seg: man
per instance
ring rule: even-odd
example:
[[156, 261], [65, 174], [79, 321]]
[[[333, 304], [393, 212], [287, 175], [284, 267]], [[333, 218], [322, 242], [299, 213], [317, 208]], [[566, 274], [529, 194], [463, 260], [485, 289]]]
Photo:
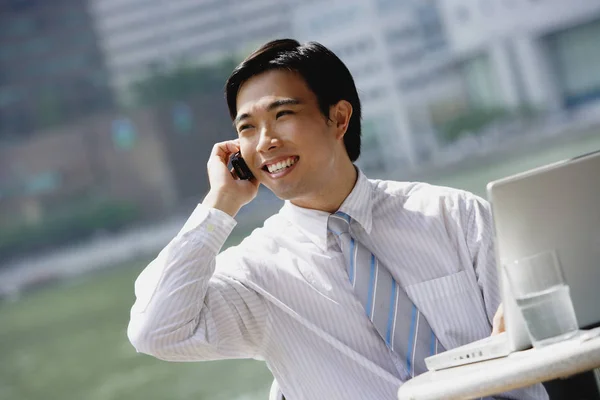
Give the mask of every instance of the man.
[[[486, 201], [466, 192], [416, 183], [370, 180], [353, 165], [360, 153], [360, 101], [350, 72], [334, 54], [318, 43], [300, 44], [293, 40], [280, 40], [265, 44], [235, 68], [226, 85], [227, 104], [239, 138], [215, 144], [207, 164], [211, 190], [178, 234], [136, 280], [136, 298], [127, 335], [137, 350], [165, 360], [188, 361], [234, 358], [253, 358], [265, 360], [287, 399], [395, 399], [400, 384], [425, 370], [424, 357], [489, 336], [499, 299], [492, 241], [491, 215]], [[256, 196], [260, 183], [286, 202], [282, 209], [237, 246], [218, 253], [235, 225], [235, 214]], [[239, 181], [227, 167], [230, 156], [240, 150], [255, 179]], [[503, 396], [522, 399], [547, 398], [540, 385]]]

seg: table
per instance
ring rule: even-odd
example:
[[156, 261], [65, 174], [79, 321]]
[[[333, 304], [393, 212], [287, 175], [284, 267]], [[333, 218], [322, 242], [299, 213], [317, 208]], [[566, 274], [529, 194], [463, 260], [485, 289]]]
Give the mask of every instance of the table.
[[398, 392], [398, 400], [469, 399], [488, 396], [558, 378], [563, 378], [600, 367], [600, 342], [599, 331], [596, 329], [586, 334], [567, 341], [554, 344], [538, 349], [533, 349], [512, 353], [507, 357], [470, 364], [437, 371], [429, 371], [410, 380], [401, 386]]

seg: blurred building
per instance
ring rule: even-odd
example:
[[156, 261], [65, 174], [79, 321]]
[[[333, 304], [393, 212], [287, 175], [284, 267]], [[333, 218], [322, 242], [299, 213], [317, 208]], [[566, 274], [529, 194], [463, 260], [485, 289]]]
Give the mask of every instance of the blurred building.
[[112, 97], [104, 62], [88, 12], [86, 0], [58, 0], [50, 2], [39, 0], [0, 0], [0, 140], [19, 139], [38, 130], [63, 123], [112, 106]]
[[74, 212], [85, 209], [103, 201], [132, 202], [143, 213], [160, 211], [172, 201], [173, 191], [168, 167], [160, 135], [151, 109], [130, 115], [119, 115], [103, 114], [81, 119], [76, 122], [43, 132], [23, 142], [0, 146], [0, 156], [5, 168], [0, 175], [0, 214], [4, 215], [3, 223], [18, 223], [25, 221], [34, 224], [70, 209]]
[[463, 103], [465, 97], [461, 77], [454, 71], [442, 23], [435, 0], [396, 1], [392, 0], [330, 0], [297, 6], [294, 13], [294, 33], [301, 41], [314, 40], [322, 43], [334, 51], [346, 64], [354, 76], [361, 98], [363, 109], [363, 150], [360, 162], [363, 168], [377, 170], [407, 166], [415, 166], [436, 145], [433, 131], [431, 110], [443, 103]]
[[108, 61], [113, 87], [122, 94], [127, 85], [155, 71], [187, 63], [196, 64], [247, 53], [264, 41], [290, 35], [290, 8], [296, 0], [100, 0], [91, 0], [95, 26], [101, 38], [102, 47]]
[[490, 107], [498, 106], [513, 108], [531, 106], [539, 110], [554, 110], [578, 106], [600, 99], [600, 2], [587, 0], [441, 0], [441, 7], [451, 49], [467, 73], [470, 98], [479, 104]]
[[60, 127], [42, 132], [26, 141], [0, 145], [0, 215], [11, 216], [0, 222], [26, 221], [36, 224], [60, 210], [70, 209], [77, 210], [92, 206], [103, 201], [133, 205], [141, 218], [152, 219], [177, 211], [178, 207], [197, 203], [209, 189], [206, 171], [206, 162], [214, 143], [232, 135], [231, 122], [224, 102], [215, 102], [212, 94], [198, 96], [185, 102], [180, 102], [127, 112], [113, 112], [94, 115]]
[[519, 116], [560, 110], [590, 103], [600, 97], [600, 2], [585, 0], [410, 0], [404, 1], [382, 0], [325, 0], [318, 3], [299, 5], [294, 12], [294, 33], [301, 40], [316, 40], [331, 48], [348, 66], [355, 78], [364, 108], [364, 145], [360, 163], [367, 169], [392, 169], [404, 166], [414, 167], [431, 160], [441, 148], [461, 135], [475, 132], [503, 115]]

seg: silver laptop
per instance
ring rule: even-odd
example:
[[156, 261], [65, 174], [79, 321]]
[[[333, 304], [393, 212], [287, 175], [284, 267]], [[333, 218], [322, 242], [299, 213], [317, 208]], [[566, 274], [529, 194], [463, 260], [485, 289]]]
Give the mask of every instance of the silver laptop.
[[508, 287], [502, 264], [547, 250], [555, 250], [560, 261], [571, 295], [580, 328], [589, 328], [600, 324], [600, 215], [600, 150], [586, 155], [562, 161], [489, 183], [487, 187], [488, 197], [491, 203], [496, 232], [496, 251], [498, 274], [505, 311], [505, 321], [506, 333], [471, 343], [425, 359], [428, 370], [434, 370], [506, 356], [512, 352], [530, 348], [531, 344], [521, 315]]

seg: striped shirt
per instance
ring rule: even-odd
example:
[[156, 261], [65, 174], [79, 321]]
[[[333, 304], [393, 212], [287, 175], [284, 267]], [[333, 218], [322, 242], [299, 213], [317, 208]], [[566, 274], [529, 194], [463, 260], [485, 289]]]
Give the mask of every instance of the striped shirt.
[[[328, 212], [299, 208], [286, 201], [281, 210], [236, 246], [219, 252], [237, 222], [224, 212], [199, 205], [179, 233], [141, 274], [135, 284], [136, 301], [132, 309], [128, 335], [136, 350], [169, 361], [194, 361], [234, 358], [251, 358], [265, 360], [287, 399], [343, 399], [347, 400], [396, 399], [398, 388], [410, 378], [404, 361], [389, 349], [365, 314], [364, 306], [356, 297], [349, 281], [344, 259], [335, 239], [327, 229]], [[489, 336], [492, 328], [492, 319], [500, 301], [494, 257], [492, 220], [488, 204], [483, 199], [463, 191], [417, 183], [369, 180], [360, 170], [357, 184], [339, 209], [352, 217], [352, 235], [373, 251], [427, 319], [441, 344], [449, 349]], [[517, 399], [546, 399], [547, 395], [541, 384], [501, 395]]]

